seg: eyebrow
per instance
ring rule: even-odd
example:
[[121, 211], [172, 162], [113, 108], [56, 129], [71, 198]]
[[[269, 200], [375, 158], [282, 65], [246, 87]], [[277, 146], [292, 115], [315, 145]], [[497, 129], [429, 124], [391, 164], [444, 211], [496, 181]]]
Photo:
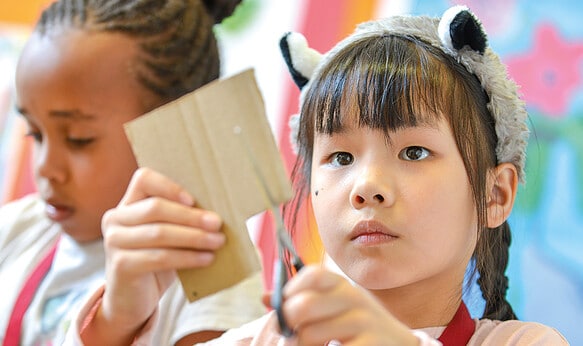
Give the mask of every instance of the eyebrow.
[[[85, 113], [77, 109], [73, 109], [69, 110], [55, 110], [49, 111], [49, 116], [52, 117], [67, 119], [76, 120], [83, 120], [88, 121], [95, 120], [96, 116], [92, 114]], [[27, 118], [28, 113], [25, 108], [16, 107], [17, 112]]]
[[53, 117], [69, 119], [78, 120], [93, 120], [96, 118], [95, 115], [85, 113], [77, 109], [72, 109], [74, 110], [53, 110], [49, 112], [49, 116]]

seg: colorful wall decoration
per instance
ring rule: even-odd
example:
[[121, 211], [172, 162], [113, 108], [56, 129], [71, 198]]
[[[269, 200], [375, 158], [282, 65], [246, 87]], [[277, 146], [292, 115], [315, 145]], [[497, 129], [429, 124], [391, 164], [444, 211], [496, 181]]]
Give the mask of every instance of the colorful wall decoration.
[[[528, 148], [527, 169], [527, 183], [519, 192], [514, 212], [510, 220], [513, 234], [508, 274], [510, 280], [509, 299], [521, 319], [538, 321], [553, 326], [562, 332], [573, 345], [583, 344], [583, 253], [583, 100], [583, 27], [580, 15], [583, 11], [583, 4], [576, 1], [470, 1], [464, 2], [479, 15], [490, 37], [490, 44], [508, 65], [510, 74], [519, 84], [529, 112], [532, 133]], [[438, 13], [451, 3], [447, 1], [417, 1], [414, 9], [415, 13]]]

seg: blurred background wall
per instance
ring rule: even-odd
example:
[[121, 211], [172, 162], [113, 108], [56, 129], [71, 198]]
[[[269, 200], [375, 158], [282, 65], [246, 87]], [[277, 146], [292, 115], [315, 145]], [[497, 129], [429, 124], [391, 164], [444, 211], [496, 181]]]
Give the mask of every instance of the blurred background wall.
[[[350, 33], [359, 22], [393, 14], [407, 13], [439, 16], [450, 5], [466, 4], [480, 17], [489, 36], [490, 45], [508, 65], [510, 75], [519, 83], [530, 114], [531, 137], [527, 163], [527, 185], [520, 189], [516, 207], [510, 220], [513, 236], [508, 274], [510, 281], [509, 298], [520, 319], [545, 323], [560, 330], [573, 345], [583, 345], [583, 215], [583, 13], [583, 3], [575, 0], [469, 0], [465, 1], [427, 0], [245, 0], [234, 16], [217, 28], [223, 55], [223, 75], [228, 76], [249, 67], [254, 68], [274, 133], [278, 139], [284, 159], [289, 163], [293, 159], [288, 140], [287, 117], [297, 111], [298, 92], [288, 76], [279, 53], [278, 40], [287, 31], [297, 31], [304, 34], [313, 48], [324, 52], [340, 39]], [[23, 124], [13, 110], [13, 74], [17, 56], [39, 12], [50, 1], [44, 0], [26, 0], [15, 2], [3, 0], [0, 4], [0, 204], [35, 190], [29, 172], [29, 142], [24, 136]], [[266, 286], [270, 286], [271, 264], [273, 260], [273, 236], [269, 219], [258, 216], [250, 221], [251, 236], [262, 249], [264, 259]], [[303, 233], [297, 236], [296, 243], [306, 261], [321, 261], [322, 253], [313, 223], [307, 220]], [[474, 292], [465, 298], [473, 315], [481, 315], [482, 303], [478, 293]]]

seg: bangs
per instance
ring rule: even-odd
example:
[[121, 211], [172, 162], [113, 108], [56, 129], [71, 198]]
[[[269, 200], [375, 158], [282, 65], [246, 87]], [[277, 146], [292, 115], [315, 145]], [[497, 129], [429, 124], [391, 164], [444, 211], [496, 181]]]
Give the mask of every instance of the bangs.
[[295, 209], [309, 196], [313, 160], [314, 140], [317, 134], [330, 135], [341, 132], [349, 125], [371, 128], [385, 132], [387, 142], [391, 141], [390, 134], [401, 129], [419, 126], [434, 126], [444, 119], [449, 126], [464, 164], [476, 206], [479, 230], [487, 228], [486, 193], [487, 171], [496, 165], [496, 151], [497, 140], [494, 120], [488, 109], [489, 100], [477, 77], [440, 49], [414, 37], [385, 34], [352, 41], [330, 57], [307, 85], [302, 98], [300, 121], [297, 134], [297, 146], [298, 156], [292, 172], [292, 179], [297, 192], [293, 202]]
[[451, 106], [461, 94], [454, 77], [444, 62], [437, 60], [439, 55], [432, 52], [432, 47], [412, 38], [386, 35], [366, 38], [353, 45], [357, 49], [346, 49], [335, 55], [322, 72], [317, 82], [318, 86], [307, 92], [302, 116], [313, 117], [314, 130], [318, 133], [331, 134], [342, 130], [347, 121], [357, 121], [358, 126], [382, 130], [387, 134], [398, 129], [422, 125], [434, 125], [444, 115], [448, 119], [452, 112]]

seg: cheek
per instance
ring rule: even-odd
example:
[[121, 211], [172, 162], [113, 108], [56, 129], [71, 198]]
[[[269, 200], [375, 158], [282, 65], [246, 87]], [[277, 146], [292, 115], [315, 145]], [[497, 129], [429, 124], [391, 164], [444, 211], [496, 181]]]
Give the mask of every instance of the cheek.
[[[336, 180], [317, 179], [312, 181], [311, 192], [311, 201], [315, 220], [318, 227], [319, 234], [324, 246], [329, 253], [334, 251], [334, 245], [339, 239], [337, 231], [342, 224], [342, 215], [347, 215], [348, 198], [344, 193], [343, 185]], [[334, 181], [334, 183], [329, 183], [329, 181]]]
[[310, 189], [310, 194], [314, 215], [319, 226], [322, 221], [326, 220], [327, 211], [331, 209], [324, 207], [330, 198], [330, 192], [327, 186], [325, 179], [322, 179], [320, 174], [316, 170], [312, 170], [312, 177]]
[[[471, 247], [472, 240], [475, 236], [477, 214], [475, 209], [472, 191], [466, 176], [460, 174], [457, 178], [442, 182], [435, 187], [437, 192], [432, 200], [434, 207], [430, 209], [434, 212], [426, 220], [431, 221], [433, 225], [440, 225], [440, 234], [436, 234], [437, 238], [445, 237], [454, 246]], [[456, 176], [452, 173], [452, 177]]]
[[93, 183], [88, 185], [93, 192], [95, 196], [102, 196], [99, 203], [104, 205], [105, 208], [110, 208], [116, 205], [124, 194], [133, 173], [137, 167], [134, 157], [128, 145], [117, 145], [119, 146], [105, 148], [89, 162], [87, 164], [84, 170], [86, 174], [85, 180]]
[[336, 205], [329, 203], [327, 199], [321, 197], [326, 197], [326, 192], [322, 191], [316, 196], [312, 195], [312, 201], [314, 216], [320, 238], [324, 247], [328, 253], [335, 254], [335, 240], [338, 240], [338, 236], [334, 230], [338, 229], [338, 224], [340, 223], [340, 219], [337, 215], [338, 213]]
[[108, 180], [110, 185], [115, 186], [125, 189], [133, 173], [136, 169], [137, 165], [131, 151], [127, 151], [117, 150], [115, 154], [111, 153], [108, 158], [105, 158], [104, 180]]

